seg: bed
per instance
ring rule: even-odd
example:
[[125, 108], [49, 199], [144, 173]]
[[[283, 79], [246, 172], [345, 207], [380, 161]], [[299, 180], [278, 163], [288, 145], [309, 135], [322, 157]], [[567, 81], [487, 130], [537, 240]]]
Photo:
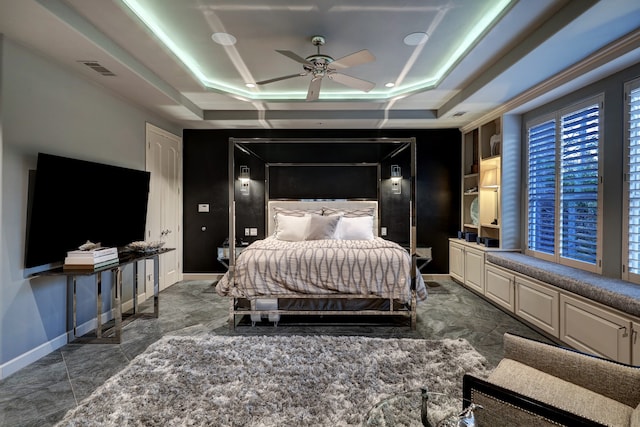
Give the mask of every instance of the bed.
[[267, 237], [252, 243], [241, 252], [234, 264], [216, 285], [216, 293], [230, 298], [229, 326], [235, 328], [237, 316], [249, 316], [253, 324], [265, 318], [277, 325], [282, 315], [320, 315], [397, 316], [407, 318], [411, 328], [416, 329], [416, 305], [427, 298], [426, 288], [409, 251], [398, 244], [378, 236], [378, 201], [269, 201], [267, 209], [268, 229]]

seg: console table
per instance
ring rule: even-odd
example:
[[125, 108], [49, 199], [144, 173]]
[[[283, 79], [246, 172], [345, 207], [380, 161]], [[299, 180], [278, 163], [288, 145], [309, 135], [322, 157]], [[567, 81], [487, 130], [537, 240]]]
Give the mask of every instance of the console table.
[[[90, 270], [71, 270], [61, 267], [40, 274], [47, 275], [67, 276], [67, 291], [72, 288], [72, 304], [67, 303], [68, 342], [81, 343], [121, 343], [122, 327], [137, 318], [144, 317], [158, 318], [159, 313], [159, 255], [175, 250], [174, 248], [163, 248], [152, 252], [119, 252], [119, 258], [118, 262], [107, 266]], [[77, 292], [77, 278], [83, 276], [94, 276], [96, 289], [96, 317], [97, 323], [95, 332], [81, 336], [77, 336], [77, 320], [76, 316], [77, 308], [76, 296]], [[138, 305], [138, 263], [145, 260], [153, 260], [154, 289], [153, 312], [145, 313], [140, 312]], [[111, 288], [112, 310], [114, 314], [114, 325], [104, 330], [102, 322], [102, 274], [105, 270], [112, 272], [113, 280]], [[127, 313], [122, 313], [122, 270], [127, 264], [132, 264], [133, 274], [133, 308]]]

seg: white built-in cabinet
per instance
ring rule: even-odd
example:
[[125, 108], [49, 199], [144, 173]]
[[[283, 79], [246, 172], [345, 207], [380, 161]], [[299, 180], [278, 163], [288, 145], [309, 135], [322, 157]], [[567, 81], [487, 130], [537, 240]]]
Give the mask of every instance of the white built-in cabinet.
[[[551, 337], [555, 338], [578, 350], [610, 359], [616, 361], [640, 366], [640, 319], [620, 311], [527, 276], [493, 264], [484, 262], [484, 290], [481, 294], [488, 300]], [[460, 282], [466, 286], [475, 290], [473, 286]]]
[[465, 278], [465, 270], [464, 261], [465, 257], [463, 245], [452, 242], [449, 247], [449, 261], [450, 269], [449, 273], [451, 277], [460, 282], [464, 284]]
[[513, 313], [518, 317], [554, 337], [559, 339], [559, 291], [553, 287], [533, 279], [523, 277], [503, 268], [488, 263], [485, 269], [485, 297], [506, 310]]
[[449, 261], [450, 267], [449, 274], [455, 280], [476, 292], [483, 295], [485, 294], [485, 254], [490, 251], [499, 249], [495, 248], [488, 248], [473, 242], [468, 242], [462, 239], [452, 238], [449, 242]]
[[511, 312], [514, 312], [515, 304], [515, 296], [514, 275], [509, 272], [493, 266], [487, 266], [485, 269], [485, 297], [498, 305]]
[[560, 294], [560, 339], [577, 349], [623, 363], [631, 363], [631, 353], [632, 321], [629, 317], [610, 308], [580, 297]]
[[464, 260], [465, 268], [465, 284], [469, 287], [480, 293], [484, 293], [484, 251], [470, 247], [466, 247]]
[[462, 129], [461, 231], [495, 239], [500, 243], [497, 247], [489, 247], [459, 238], [449, 238], [450, 277], [537, 329], [577, 349], [623, 363], [630, 363], [640, 366], [640, 319], [522, 274], [487, 262], [486, 254], [491, 251], [520, 250], [521, 216], [521, 121], [517, 115], [505, 115], [480, 123], [473, 123]]
[[516, 295], [514, 311], [516, 315], [531, 324], [555, 338], [559, 338], [560, 324], [559, 306], [560, 302], [560, 292], [554, 287], [533, 279], [521, 277], [515, 277], [515, 289]]

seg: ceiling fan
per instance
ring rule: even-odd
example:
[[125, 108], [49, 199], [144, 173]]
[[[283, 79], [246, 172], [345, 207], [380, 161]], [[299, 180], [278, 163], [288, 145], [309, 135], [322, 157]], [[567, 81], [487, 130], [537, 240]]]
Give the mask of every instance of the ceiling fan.
[[352, 88], [367, 92], [376, 87], [374, 83], [337, 72], [337, 69], [343, 69], [373, 61], [376, 59], [367, 49], [356, 52], [335, 60], [331, 56], [325, 55], [320, 53], [320, 46], [325, 45], [325, 38], [322, 36], [313, 36], [311, 40], [312, 44], [317, 47], [317, 53], [313, 55], [303, 58], [293, 52], [286, 50], [277, 50], [275, 51], [297, 62], [302, 64], [304, 71], [296, 74], [288, 75], [274, 78], [257, 82], [258, 85], [262, 85], [296, 77], [305, 76], [311, 74], [312, 78], [308, 90], [306, 100], [311, 101], [318, 99], [322, 81], [325, 76], [332, 80]]

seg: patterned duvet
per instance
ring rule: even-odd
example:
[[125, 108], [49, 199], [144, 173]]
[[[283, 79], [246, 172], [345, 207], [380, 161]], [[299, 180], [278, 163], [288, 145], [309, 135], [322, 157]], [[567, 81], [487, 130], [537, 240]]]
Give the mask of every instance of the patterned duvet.
[[[301, 294], [324, 295], [337, 294], [350, 294], [371, 295], [396, 299], [402, 302], [410, 302], [411, 266], [411, 259], [407, 251], [394, 242], [379, 238], [371, 240], [315, 240], [292, 242], [279, 240], [273, 237], [269, 237], [263, 240], [257, 241], [246, 248], [236, 259], [234, 280], [232, 284], [228, 273], [219, 281], [216, 287], [217, 293], [222, 296], [241, 297], [250, 297]], [[421, 275], [417, 273], [416, 278], [417, 301], [425, 300], [428, 295]]]

